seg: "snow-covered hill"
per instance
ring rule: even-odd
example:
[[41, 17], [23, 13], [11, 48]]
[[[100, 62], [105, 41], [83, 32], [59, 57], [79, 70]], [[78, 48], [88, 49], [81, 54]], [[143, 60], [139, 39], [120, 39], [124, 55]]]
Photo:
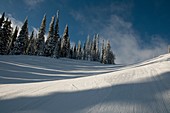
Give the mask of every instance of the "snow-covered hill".
[[96, 62], [82, 61], [67, 59], [55, 59], [43, 57], [29, 56], [0, 56], [0, 113], [170, 113], [170, 54], [166, 54], [150, 60], [141, 63], [123, 67], [120, 65], [104, 65]]

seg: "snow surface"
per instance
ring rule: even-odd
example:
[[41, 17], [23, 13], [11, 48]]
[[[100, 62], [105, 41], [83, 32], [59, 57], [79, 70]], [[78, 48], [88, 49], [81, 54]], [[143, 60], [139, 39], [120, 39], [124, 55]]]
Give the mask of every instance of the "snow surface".
[[43, 57], [31, 56], [0, 56], [0, 113], [170, 113], [170, 54], [166, 54], [150, 60], [141, 63], [123, 67], [120, 65], [104, 65], [96, 62], [82, 61], [67, 59], [55, 59]]

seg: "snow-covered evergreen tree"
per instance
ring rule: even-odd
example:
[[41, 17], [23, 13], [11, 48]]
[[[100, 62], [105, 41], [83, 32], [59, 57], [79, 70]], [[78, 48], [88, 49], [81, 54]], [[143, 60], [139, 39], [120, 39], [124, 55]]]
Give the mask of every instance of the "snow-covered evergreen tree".
[[99, 35], [97, 33], [96, 38], [96, 46], [95, 59], [96, 61], [100, 61], [100, 56], [99, 43]]
[[23, 54], [27, 53], [26, 52], [26, 49], [28, 45], [28, 19], [26, 18], [24, 23], [19, 34], [19, 35], [14, 43], [14, 46], [12, 54], [18, 55]]
[[61, 57], [61, 41], [62, 41], [60, 37], [58, 40], [58, 56]]
[[73, 59], [73, 47], [71, 47], [70, 52], [70, 58]]
[[111, 48], [109, 39], [107, 42], [106, 49], [106, 58], [108, 64], [109, 62], [109, 55]]
[[57, 43], [59, 38], [60, 38], [59, 31], [59, 9], [57, 12], [56, 21], [54, 33], [54, 42]]
[[104, 40], [103, 39], [101, 50], [101, 57], [100, 62], [103, 63], [104, 52], [105, 50]]
[[115, 56], [111, 50], [109, 53], [108, 60], [108, 64], [115, 64]]
[[94, 36], [91, 49], [91, 61], [96, 61], [97, 57], [96, 59], [96, 35], [94, 35]]
[[68, 33], [68, 26], [66, 25], [63, 35], [61, 45], [61, 56], [64, 57], [69, 57], [70, 49], [70, 41]]
[[28, 46], [26, 52], [27, 55], [34, 55], [35, 51], [35, 43], [34, 32], [33, 30], [29, 40]]
[[8, 20], [8, 18], [3, 22], [3, 26], [0, 30], [0, 54], [3, 55], [7, 55], [8, 54], [8, 50], [9, 46], [12, 33], [11, 21]]
[[43, 56], [44, 55], [44, 51], [45, 41], [44, 43], [45, 38], [44, 35], [45, 35], [46, 21], [46, 15], [44, 15], [41, 25], [38, 35], [38, 37], [36, 41], [35, 52], [35, 54], [39, 56]]
[[83, 46], [83, 50], [82, 55], [84, 61], [86, 58], [86, 44], [85, 42]]
[[55, 18], [53, 15], [51, 22], [49, 26], [49, 30], [48, 35], [46, 42], [44, 54], [46, 55], [44, 56], [51, 56], [52, 58], [53, 54], [56, 44], [56, 42], [54, 40], [54, 24]]
[[82, 59], [82, 54], [81, 45], [81, 41], [78, 42], [77, 53], [77, 59], [80, 60]]
[[70, 38], [68, 36], [66, 47], [67, 56], [65, 57], [69, 58], [70, 56]]
[[5, 17], [5, 12], [4, 12], [1, 17], [0, 20], [0, 29], [2, 27]]
[[57, 14], [56, 21], [54, 35], [54, 41], [55, 47], [53, 53], [53, 57], [55, 58], [59, 58], [60, 54], [61, 44], [62, 43], [58, 41], [62, 40], [60, 39], [59, 30], [59, 11], [58, 9]]
[[73, 48], [73, 59], [77, 59], [76, 56], [77, 56], [77, 52], [76, 43]]
[[104, 48], [103, 60], [102, 63], [105, 64], [109, 63], [107, 61], [108, 55], [106, 45]]
[[55, 58], [59, 58], [59, 50], [58, 52], [59, 48], [58, 43], [56, 43], [53, 53], [53, 56], [51, 57]]
[[90, 55], [91, 51], [91, 47], [90, 36], [88, 35], [87, 37], [85, 49], [86, 52], [85, 53], [86, 60], [90, 60], [90, 57], [91, 53]]
[[115, 61], [115, 56], [111, 50], [110, 41], [107, 41], [107, 45], [104, 50], [103, 60], [102, 63], [107, 64], [115, 64], [114, 59]]
[[10, 52], [12, 52], [14, 47], [14, 43], [16, 40], [18, 33], [18, 27], [16, 25], [14, 32], [11, 37], [10, 42], [8, 48], [8, 53], [11, 54], [13, 54]]

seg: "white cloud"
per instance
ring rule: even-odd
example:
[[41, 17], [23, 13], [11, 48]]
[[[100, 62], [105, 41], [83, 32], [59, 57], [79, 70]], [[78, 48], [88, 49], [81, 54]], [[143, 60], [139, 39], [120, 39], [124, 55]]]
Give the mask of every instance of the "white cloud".
[[141, 47], [142, 41], [140, 36], [134, 32], [133, 28], [132, 27], [132, 23], [128, 22], [126, 22], [121, 18], [115, 15], [112, 15], [110, 21], [109, 25], [107, 25], [101, 29], [100, 35], [101, 34], [106, 39], [110, 40], [112, 49], [116, 55], [116, 62], [118, 63], [129, 64], [139, 62], [156, 56], [167, 52], [167, 46], [166, 41], [165, 43], [159, 35], [157, 35], [151, 36], [151, 44], [148, 46]]
[[28, 8], [31, 9], [32, 9], [37, 5], [45, 1], [43, 0], [24, 0], [25, 4], [30, 7]]
[[73, 11], [73, 9], [70, 13], [70, 14], [75, 20], [83, 22], [85, 21], [85, 19], [84, 15], [78, 12], [79, 11]]

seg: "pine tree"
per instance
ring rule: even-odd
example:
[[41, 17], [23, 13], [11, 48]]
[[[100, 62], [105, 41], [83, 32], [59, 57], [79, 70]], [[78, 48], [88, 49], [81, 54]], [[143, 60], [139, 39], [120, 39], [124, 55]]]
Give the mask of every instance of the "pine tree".
[[56, 42], [54, 42], [54, 24], [55, 18], [53, 15], [51, 22], [49, 26], [49, 31], [48, 36], [46, 42], [45, 49], [44, 53], [45, 51], [45, 56], [51, 56], [52, 58], [53, 54], [56, 44]]
[[115, 61], [115, 56], [111, 50], [110, 41], [107, 41], [107, 45], [104, 50], [103, 60], [102, 63], [107, 64], [115, 64], [114, 59]]
[[66, 45], [66, 53], [67, 53], [66, 57], [69, 58], [70, 56], [70, 38], [68, 37]]
[[76, 56], [77, 56], [77, 52], [76, 43], [73, 48], [73, 59], [77, 59]]
[[53, 58], [59, 58], [59, 48], [58, 43], [56, 43], [55, 48], [53, 52]]
[[0, 29], [0, 54], [3, 55], [7, 55], [8, 54], [8, 50], [9, 46], [12, 33], [11, 21], [8, 21], [8, 17], [3, 23], [3, 28]]
[[91, 51], [91, 61], [96, 61], [96, 35], [94, 35], [92, 46]]
[[35, 54], [39, 56], [43, 56], [44, 54], [44, 50], [45, 42], [44, 44], [45, 36], [44, 38], [45, 33], [46, 23], [46, 15], [44, 15], [41, 25], [38, 35], [38, 37], [36, 41], [35, 52]]
[[34, 31], [32, 31], [29, 41], [28, 46], [26, 52], [27, 55], [34, 55], [35, 50], [34, 46], [35, 48], [35, 42], [34, 35]]
[[60, 54], [61, 44], [62, 43], [58, 41], [60, 41], [59, 28], [59, 9], [57, 12], [56, 25], [55, 26], [54, 37], [54, 41], [55, 47], [53, 53], [53, 57], [55, 58], [59, 58]]
[[110, 41], [108, 39], [106, 48], [107, 56], [107, 61], [108, 63], [109, 55], [109, 54], [111, 50]]
[[12, 54], [18, 55], [23, 54], [27, 53], [26, 52], [26, 49], [28, 45], [28, 22], [27, 17], [22, 27], [18, 37], [17, 38], [14, 44], [14, 46]]
[[106, 45], [104, 48], [103, 60], [102, 63], [105, 64], [109, 63], [107, 61], [108, 56], [107, 51]]
[[104, 56], [104, 52], [105, 48], [104, 49], [105, 44], [104, 46], [104, 39], [103, 41], [101, 51], [101, 58], [100, 62], [103, 63], [104, 59], [103, 61]]
[[1, 17], [0, 20], [0, 29], [2, 27], [4, 20], [5, 16], [5, 12], [4, 12]]
[[58, 41], [58, 56], [61, 57], [62, 57], [61, 52], [61, 38], [59, 38]]
[[64, 57], [69, 57], [70, 49], [70, 41], [68, 33], [68, 26], [66, 25], [63, 35], [61, 45], [61, 56]]
[[70, 58], [73, 59], [73, 47], [71, 47], [70, 52]]
[[82, 59], [82, 55], [81, 46], [81, 41], [78, 42], [77, 53], [77, 59], [80, 60]]
[[108, 60], [108, 64], [115, 64], [115, 56], [111, 50], [109, 53]]
[[111, 49], [110, 45], [110, 41], [107, 41], [107, 44], [104, 50], [103, 61], [104, 64], [108, 64], [109, 62], [108, 63], [110, 49]]
[[91, 53], [90, 55], [91, 49], [90, 51], [91, 47], [90, 48], [91, 44], [89, 34], [87, 37], [86, 44], [85, 48], [86, 52], [85, 54], [86, 60], [90, 60], [90, 57]]
[[107, 55], [108, 53], [107, 59], [107, 63], [110, 64], [115, 64], [114, 59], [115, 61], [115, 56], [111, 50], [110, 40], [109, 42], [108, 40], [107, 45]]
[[59, 11], [58, 9], [57, 14], [56, 21], [54, 35], [54, 42], [57, 43], [59, 38], [60, 38], [59, 31]]
[[86, 43], [84, 43], [83, 48], [82, 57], [83, 55], [83, 60], [87, 59], [86, 58]]
[[99, 50], [100, 52], [99, 47], [99, 35], [97, 33], [96, 38], [96, 48], [95, 57], [96, 61], [100, 61], [100, 54]]
[[14, 47], [14, 43], [16, 40], [18, 33], [18, 27], [16, 25], [13, 35], [12, 34], [11, 38], [8, 49], [8, 53], [11, 54], [13, 54], [10, 52], [12, 52]]

